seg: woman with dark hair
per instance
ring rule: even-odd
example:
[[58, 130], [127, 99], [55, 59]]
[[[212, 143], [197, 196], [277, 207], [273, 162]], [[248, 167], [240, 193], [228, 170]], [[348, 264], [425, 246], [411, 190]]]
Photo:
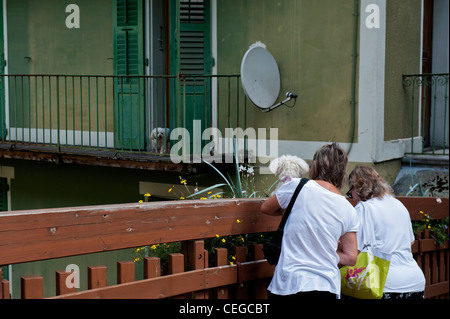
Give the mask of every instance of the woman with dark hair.
[[411, 245], [415, 242], [409, 213], [403, 204], [394, 197], [392, 189], [373, 167], [358, 166], [350, 173], [349, 182], [350, 189], [347, 195], [357, 201], [356, 209], [360, 222], [360, 228], [357, 234], [358, 248], [361, 251], [368, 240], [363, 231], [363, 225], [374, 227], [376, 243], [370, 243], [374, 248], [391, 255], [391, 261], [384, 289], [383, 299], [424, 299], [425, 277], [414, 259], [411, 250]]
[[[347, 265], [355, 265], [357, 258], [356, 232], [358, 228], [356, 211], [339, 190], [346, 182], [348, 157], [344, 150], [335, 143], [321, 147], [314, 156], [312, 165], [309, 173], [311, 180], [304, 185], [295, 202], [284, 229], [281, 254], [271, 282], [268, 288], [270, 298], [285, 297], [296, 299], [322, 298], [339, 299], [341, 282], [338, 264]], [[301, 179], [294, 179], [284, 184], [260, 207], [263, 213], [271, 215], [281, 215], [288, 205]]]

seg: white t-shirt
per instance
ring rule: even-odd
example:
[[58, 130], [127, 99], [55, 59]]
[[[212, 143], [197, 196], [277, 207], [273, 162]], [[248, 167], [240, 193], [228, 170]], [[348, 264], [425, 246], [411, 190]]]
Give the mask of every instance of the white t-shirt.
[[[322, 187], [316, 182], [311, 180], [305, 185], [297, 198], [284, 229], [281, 254], [268, 290], [276, 295], [291, 295], [299, 292], [318, 291], [327, 291], [340, 296], [341, 279], [338, 267], [339, 257], [336, 252], [339, 238], [347, 232], [356, 232], [358, 228], [358, 219], [355, 210], [345, 197], [329, 191]], [[288, 206], [294, 192], [301, 179], [294, 179], [280, 187], [276, 194], [279, 205], [284, 209]]]
[[414, 259], [411, 250], [411, 245], [414, 240], [414, 236], [409, 213], [405, 206], [393, 196], [387, 195], [381, 199], [375, 198], [363, 202], [359, 202], [355, 208], [360, 219], [360, 230], [357, 234], [358, 248], [361, 252], [365, 242], [371, 241], [371, 239], [365, 237], [362, 228], [366, 221], [367, 215], [371, 219], [375, 234], [375, 247], [384, 253], [391, 254], [391, 261], [385, 285], [384, 292], [395, 292], [400, 293], [425, 291], [425, 278], [423, 273]]

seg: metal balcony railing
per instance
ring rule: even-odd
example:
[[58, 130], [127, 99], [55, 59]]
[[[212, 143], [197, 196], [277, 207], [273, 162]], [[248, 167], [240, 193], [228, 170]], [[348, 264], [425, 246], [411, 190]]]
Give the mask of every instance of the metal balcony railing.
[[444, 73], [440, 74], [419, 74], [403, 75], [403, 84], [405, 91], [411, 102], [411, 148], [408, 153], [413, 154], [448, 155], [449, 131], [448, 101], [449, 81], [449, 73]]
[[[167, 147], [156, 147], [152, 140], [152, 131], [158, 128], [165, 130], [183, 127], [192, 133], [194, 120], [201, 124], [201, 130], [211, 127], [245, 127], [247, 102], [241, 87], [239, 75], [164, 76], [50, 75], [0, 75], [0, 145], [19, 147], [38, 147], [53, 152], [78, 152], [82, 151], [131, 153], [148, 155], [167, 156], [171, 150]], [[166, 135], [161, 143], [168, 146], [170, 137]]]

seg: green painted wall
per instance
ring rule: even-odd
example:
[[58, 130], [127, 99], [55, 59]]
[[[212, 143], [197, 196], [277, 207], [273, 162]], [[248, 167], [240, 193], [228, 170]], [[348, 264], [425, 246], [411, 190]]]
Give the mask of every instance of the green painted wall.
[[[249, 46], [257, 41], [263, 42], [277, 61], [280, 71], [282, 84], [280, 100], [288, 90], [301, 95], [294, 109], [282, 107], [265, 115], [251, 105], [247, 105], [247, 126], [256, 128], [261, 127], [279, 127], [279, 138], [283, 140], [324, 141], [332, 140], [342, 142], [348, 142], [350, 133], [351, 115], [351, 90], [354, 0], [298, 0], [294, 1], [286, 0], [275, 1], [271, 0], [218, 0], [217, 9], [218, 74], [239, 74], [241, 61]], [[223, 107], [219, 112], [226, 112]]]
[[[95, 75], [113, 75], [113, 70], [113, 12], [113, 0], [77, 0], [76, 2], [69, 0], [7, 0], [8, 41], [9, 58], [8, 65], [10, 74], [72, 74]], [[68, 29], [65, 22], [70, 13], [66, 13], [66, 6], [75, 2], [80, 8], [80, 29]]]
[[[421, 49], [421, 0], [404, 0], [392, 1], [387, 1], [386, 32], [386, 62], [385, 93], [385, 112], [384, 119], [385, 135], [384, 137], [385, 141], [411, 137], [412, 106], [411, 101], [411, 92], [410, 88], [405, 89], [402, 84], [402, 74], [416, 74], [421, 73], [420, 67]], [[414, 116], [417, 122], [418, 115], [417, 110]]]

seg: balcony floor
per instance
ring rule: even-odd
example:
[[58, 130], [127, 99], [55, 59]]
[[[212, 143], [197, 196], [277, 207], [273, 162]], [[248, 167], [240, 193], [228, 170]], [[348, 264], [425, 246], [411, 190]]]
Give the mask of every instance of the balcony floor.
[[61, 147], [49, 145], [16, 144], [4, 143], [0, 143], [0, 158], [30, 160], [49, 162], [60, 164], [91, 165], [95, 166], [116, 167], [124, 168], [186, 173], [197, 173], [198, 169], [201, 164], [183, 164], [185, 163], [176, 164], [172, 162], [169, 156], [155, 155], [147, 153], [141, 153], [118, 150], [92, 149], [59, 146]]

